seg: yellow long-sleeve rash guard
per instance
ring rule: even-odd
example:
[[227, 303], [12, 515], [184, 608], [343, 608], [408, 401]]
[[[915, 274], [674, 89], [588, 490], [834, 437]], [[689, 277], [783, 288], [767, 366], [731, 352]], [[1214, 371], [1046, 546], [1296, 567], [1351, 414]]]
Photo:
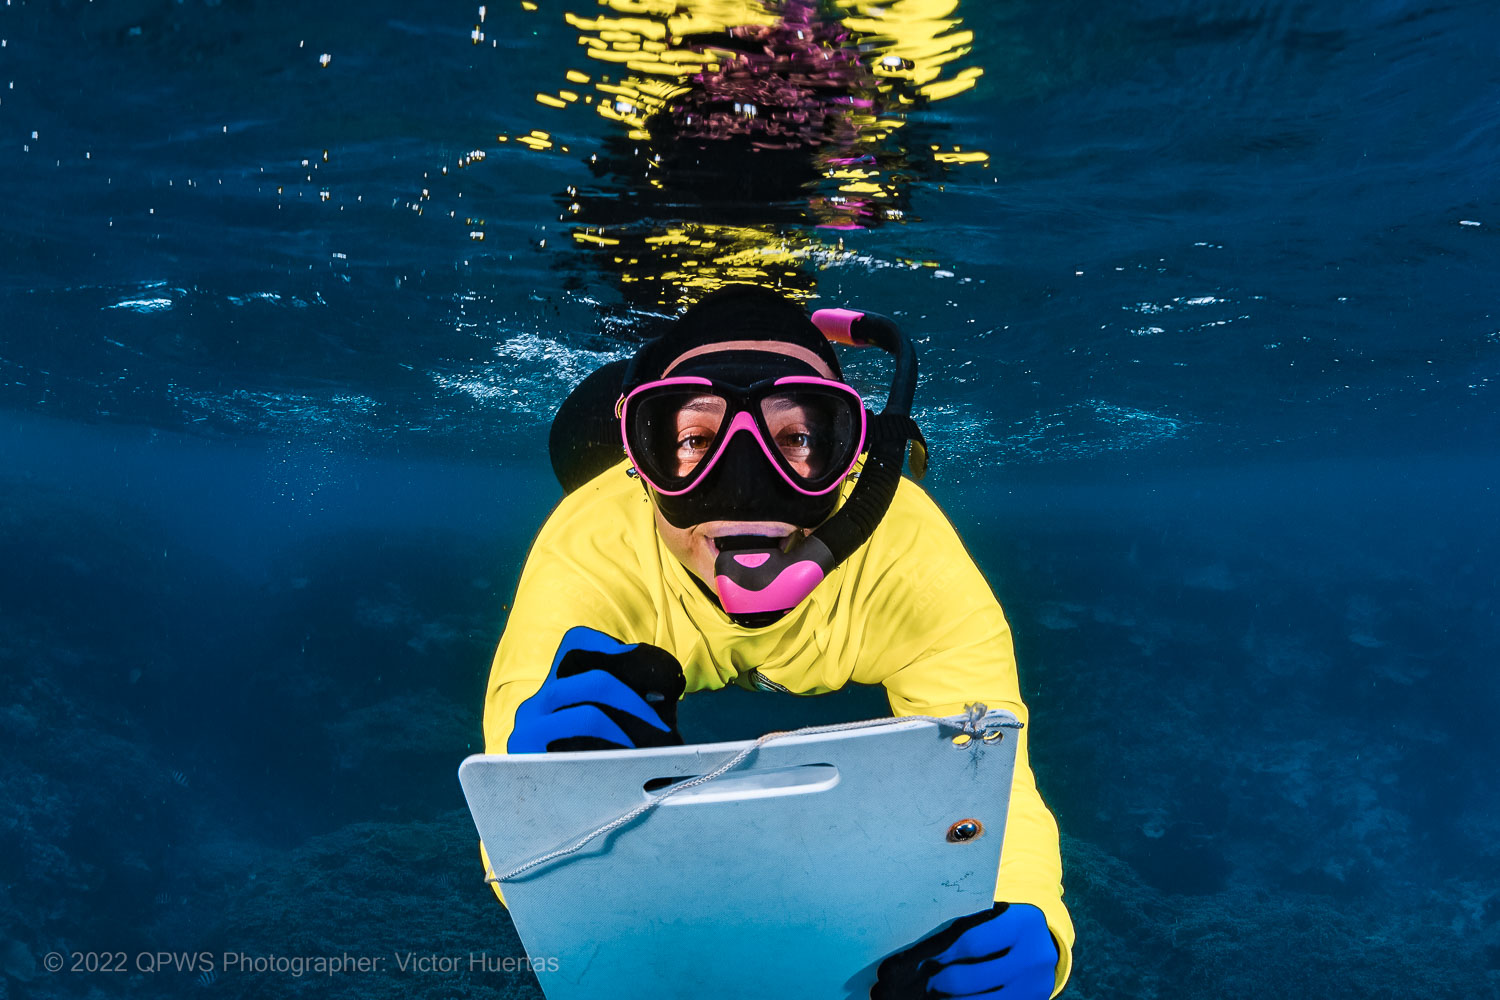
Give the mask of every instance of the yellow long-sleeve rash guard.
[[[504, 754], [518, 705], [539, 691], [566, 631], [584, 625], [627, 643], [648, 642], [674, 654], [684, 669], [687, 693], [737, 684], [753, 686], [751, 673], [796, 694], [822, 694], [853, 683], [885, 686], [894, 715], [954, 715], [973, 701], [1010, 711], [1025, 725], [1029, 715], [1021, 700], [1009, 626], [992, 592], [943, 514], [919, 487], [903, 479], [889, 511], [868, 542], [831, 573], [802, 604], [775, 624], [757, 630], [737, 626], [707, 597], [660, 540], [646, 493], [622, 463], [566, 497], [546, 522], [531, 549], [489, 679], [484, 716], [485, 750]], [[1060, 991], [1070, 972], [1074, 930], [1062, 897], [1059, 840], [1056, 822], [1037, 792], [1028, 757], [1028, 728], [1022, 728], [1019, 743], [995, 899], [1041, 908], [1060, 950], [1055, 989]]]

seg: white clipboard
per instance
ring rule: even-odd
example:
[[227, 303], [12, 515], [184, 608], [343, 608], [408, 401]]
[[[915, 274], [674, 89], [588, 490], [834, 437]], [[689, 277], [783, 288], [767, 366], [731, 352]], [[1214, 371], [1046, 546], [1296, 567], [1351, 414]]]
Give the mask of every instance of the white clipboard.
[[[880, 960], [928, 935], [946, 921], [990, 906], [996, 882], [1020, 722], [1010, 713], [992, 710], [967, 733], [926, 720], [882, 720], [865, 728], [777, 737], [720, 778], [667, 796], [659, 806], [568, 856], [549, 862], [501, 884], [511, 916], [548, 1000], [833, 1000], [868, 997]], [[752, 744], [739, 742], [635, 750], [471, 756], [459, 768], [460, 781], [494, 873], [507, 873], [624, 815], [676, 780], [709, 773]]]

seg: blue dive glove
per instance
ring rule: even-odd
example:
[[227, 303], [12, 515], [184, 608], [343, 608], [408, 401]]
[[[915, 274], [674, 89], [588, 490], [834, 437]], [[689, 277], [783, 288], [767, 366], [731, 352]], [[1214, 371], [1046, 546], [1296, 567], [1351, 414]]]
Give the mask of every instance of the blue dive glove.
[[625, 645], [605, 634], [585, 627], [574, 627], [564, 634], [548, 675], [538, 692], [519, 706], [506, 748], [510, 754], [680, 745], [684, 742], [676, 728], [677, 704], [685, 689], [685, 677], [673, 654], [647, 643]]
[[931, 1000], [995, 995], [1010, 1000], [1048, 1000], [1054, 989], [1056, 964], [1059, 954], [1041, 910], [1033, 905], [998, 903], [993, 908], [959, 918], [916, 944], [884, 960], [879, 967], [877, 981], [871, 992], [871, 1000]]

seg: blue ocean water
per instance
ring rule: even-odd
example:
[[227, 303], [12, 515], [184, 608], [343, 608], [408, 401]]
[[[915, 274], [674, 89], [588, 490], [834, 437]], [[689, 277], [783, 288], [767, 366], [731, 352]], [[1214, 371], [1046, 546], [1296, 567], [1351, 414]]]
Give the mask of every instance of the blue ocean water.
[[[738, 278], [895, 316], [921, 343], [920, 419], [934, 452], [928, 480], [1008, 610], [1032, 721], [1033, 766], [1064, 833], [1065, 889], [1079, 932], [1071, 997], [1500, 997], [1500, 790], [1496, 787], [1500, 434], [1500, 202], [1500, 11], [1484, 3], [827, 3], [810, 22], [847, 35], [840, 81], [865, 104], [813, 101], [818, 141], [691, 162], [648, 112], [650, 70], [584, 53], [631, 46], [589, 20], [626, 16], [608, 5], [324, 3], [299, 10], [246, 0], [6, 3], [0, 24], [0, 998], [198, 995], [541, 996], [529, 974], [471, 967], [471, 954], [519, 955], [510, 922], [482, 883], [454, 766], [478, 745], [484, 678], [529, 541], [559, 495], [545, 455], [549, 417], [578, 378], [634, 345], [701, 290]], [[881, 707], [870, 691], [793, 703], [735, 692], [683, 704], [688, 736], [735, 735]], [[381, 957], [381, 968], [321, 976], [226, 966], [225, 955]], [[878, 397], [884, 369], [865, 358], [853, 377]]]

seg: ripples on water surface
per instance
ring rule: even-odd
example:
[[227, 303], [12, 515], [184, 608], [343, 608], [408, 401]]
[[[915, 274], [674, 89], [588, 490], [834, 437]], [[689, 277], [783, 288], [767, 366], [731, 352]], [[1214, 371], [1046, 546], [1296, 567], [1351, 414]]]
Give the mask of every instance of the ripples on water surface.
[[[1080, 926], [1075, 996], [1217, 996], [1231, 989], [1306, 996], [1494, 996], [1500, 949], [1494, 737], [1496, 415], [1500, 15], [1489, 4], [905, 3], [629, 5], [266, 4], [140, 1], [6, 5], [0, 12], [0, 456], [0, 549], [12, 571], [0, 588], [6, 856], [24, 859], [1, 903], [0, 979], [15, 996], [84, 995], [89, 988], [250, 990], [244, 977], [50, 978], [30, 965], [51, 949], [346, 948], [330, 915], [355, 911], [374, 949], [495, 947], [510, 932], [477, 888], [450, 768], [475, 740], [483, 674], [526, 543], [556, 496], [543, 456], [547, 420], [570, 386], [709, 288], [738, 279], [896, 315], [924, 343], [920, 417], [935, 450], [930, 488], [951, 512], [1011, 613], [1037, 732], [1035, 766], [1067, 836], [1068, 888]], [[334, 990], [451, 993], [453, 980], [393, 977], [332, 982]], [[702, 709], [705, 732], [759, 706]], [[776, 54], [769, 61], [714, 62], [726, 48]], [[523, 978], [489, 978], [475, 992], [533, 989]], [[878, 392], [883, 368], [852, 366]]]

